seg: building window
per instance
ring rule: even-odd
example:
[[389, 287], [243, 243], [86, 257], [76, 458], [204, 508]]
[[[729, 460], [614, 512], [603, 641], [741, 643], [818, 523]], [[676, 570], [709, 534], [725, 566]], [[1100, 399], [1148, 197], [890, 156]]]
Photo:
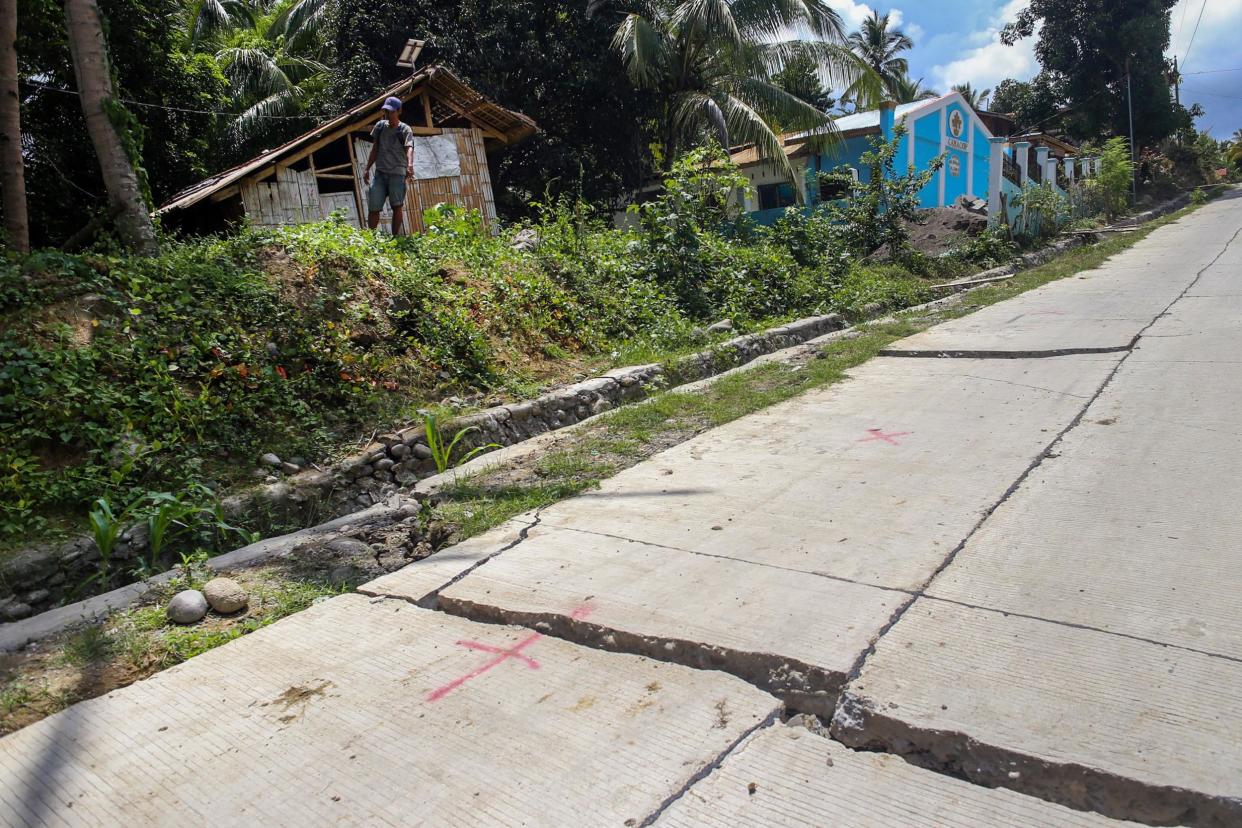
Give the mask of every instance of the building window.
[[857, 169], [852, 167], [839, 167], [830, 173], [822, 173], [818, 175], [818, 201], [823, 202], [839, 200], [850, 196], [858, 182], [859, 178]]
[[796, 204], [796, 196], [792, 183], [783, 182], [779, 183], [765, 184], [757, 186], [759, 209], [764, 210], [788, 207]]

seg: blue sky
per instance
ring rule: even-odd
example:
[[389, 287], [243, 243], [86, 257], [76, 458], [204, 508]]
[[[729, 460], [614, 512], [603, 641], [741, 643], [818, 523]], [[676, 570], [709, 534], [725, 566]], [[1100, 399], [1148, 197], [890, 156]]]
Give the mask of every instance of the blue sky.
[[[900, 26], [916, 43], [909, 56], [912, 77], [924, 79], [924, 84], [943, 92], [952, 84], [970, 81], [976, 88], [989, 88], [1008, 76], [1026, 81], [1039, 70], [1033, 54], [1034, 37], [1008, 48], [999, 42], [999, 29], [1025, 7], [1027, 0], [943, 0], [870, 5], [852, 0], [831, 0], [851, 31], [874, 8], [893, 13], [900, 21]], [[1242, 0], [1182, 0], [1172, 11], [1173, 41], [1168, 54], [1184, 58], [1182, 96], [1183, 103], [1199, 102], [1207, 112], [1198, 125], [1221, 139], [1242, 128], [1242, 72], [1220, 70], [1242, 70]], [[1202, 18], [1196, 33], [1194, 25], [1202, 9]]]

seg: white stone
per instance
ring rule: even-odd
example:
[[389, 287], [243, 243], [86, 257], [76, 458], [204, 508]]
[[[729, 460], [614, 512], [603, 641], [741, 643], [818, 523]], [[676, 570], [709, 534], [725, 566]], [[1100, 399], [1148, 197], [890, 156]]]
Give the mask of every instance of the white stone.
[[208, 610], [208, 602], [203, 593], [197, 590], [191, 589], [178, 592], [170, 601], [167, 608], [168, 618], [178, 624], [192, 624], [202, 619]]

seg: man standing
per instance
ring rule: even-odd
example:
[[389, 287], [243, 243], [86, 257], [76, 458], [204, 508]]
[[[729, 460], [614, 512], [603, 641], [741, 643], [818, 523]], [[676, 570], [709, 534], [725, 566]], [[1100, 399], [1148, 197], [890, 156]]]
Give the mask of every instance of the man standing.
[[[413, 179], [413, 133], [410, 127], [399, 119], [403, 101], [396, 97], [388, 97], [382, 107], [384, 116], [371, 131], [372, 146], [364, 173], [364, 183], [368, 185], [368, 225], [372, 230], [377, 227], [385, 201], [390, 204], [392, 211], [392, 235], [401, 235], [403, 210], [407, 181]], [[372, 181], [371, 166], [377, 166], [377, 171]]]

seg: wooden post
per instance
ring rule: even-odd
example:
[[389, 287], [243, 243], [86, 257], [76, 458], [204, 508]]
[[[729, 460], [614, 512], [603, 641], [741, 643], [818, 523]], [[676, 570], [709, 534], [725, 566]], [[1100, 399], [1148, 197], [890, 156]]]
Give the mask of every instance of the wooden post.
[[425, 122], [425, 126], [429, 127], [433, 127], [433, 122], [430, 97], [429, 92], [425, 91], [421, 95], [423, 106], [424, 116]]
[[354, 190], [357, 206], [357, 211], [360, 229], [366, 229], [367, 225], [367, 213], [363, 199], [360, 182], [357, 171], [357, 163], [352, 132], [347, 132], [345, 136], [347, 143], [351, 167], [353, 171]]

